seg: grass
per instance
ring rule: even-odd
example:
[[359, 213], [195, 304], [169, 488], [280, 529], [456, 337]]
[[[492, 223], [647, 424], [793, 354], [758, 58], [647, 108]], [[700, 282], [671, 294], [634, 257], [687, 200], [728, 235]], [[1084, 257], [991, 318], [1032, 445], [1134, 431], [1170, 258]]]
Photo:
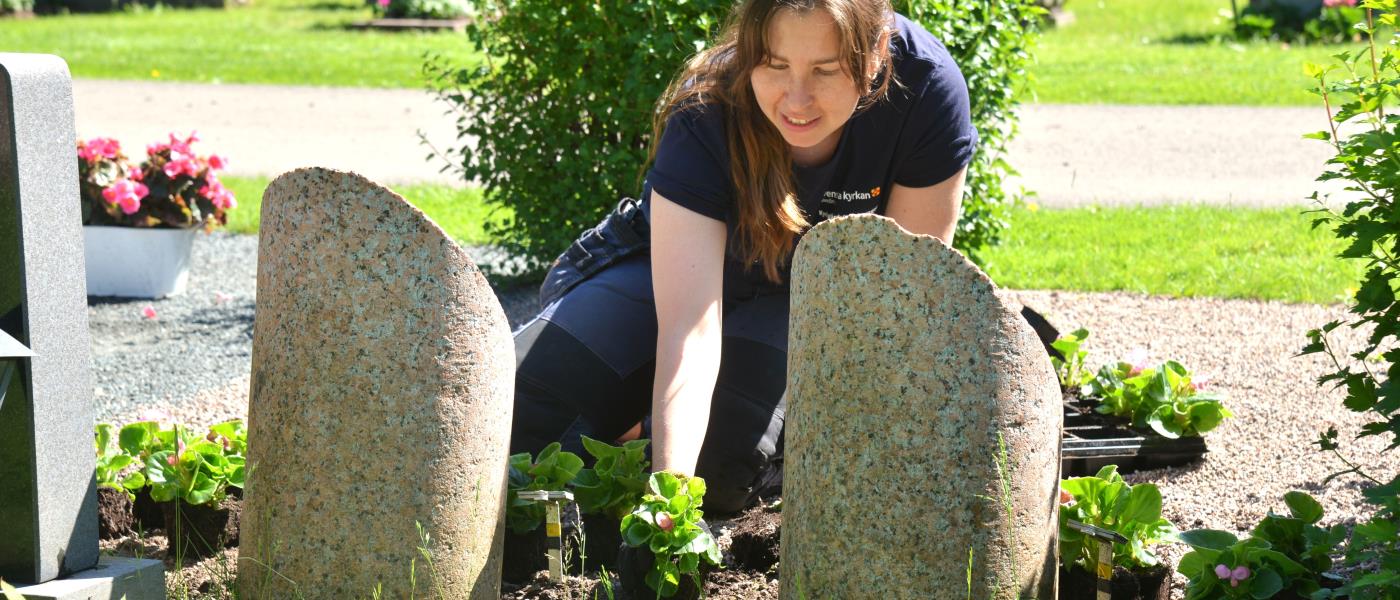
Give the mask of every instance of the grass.
[[1275, 42], [1237, 43], [1223, 37], [1230, 29], [1230, 0], [1072, 0], [1065, 5], [1076, 17], [1075, 23], [1044, 33], [1037, 48], [1033, 89], [1040, 103], [1263, 105], [1321, 105], [1318, 97], [1307, 91], [1312, 85], [1301, 69], [1304, 62], [1330, 63], [1330, 56], [1355, 45], [1287, 45]]
[[[390, 188], [429, 216], [455, 240], [464, 245], [481, 245], [490, 242], [481, 225], [492, 210], [483, 202], [480, 188], [459, 189], [439, 185], [419, 184]], [[227, 229], [232, 233], [247, 234], [257, 233], [262, 196], [269, 181], [267, 178], [225, 176], [220, 179], [236, 196], [239, 205], [230, 212]]]
[[140, 9], [117, 13], [47, 16], [26, 20], [0, 19], [0, 37], [7, 52], [50, 53], [64, 58], [77, 78], [343, 86], [405, 88], [423, 87], [419, 74], [424, 52], [439, 52], [455, 64], [465, 66], [479, 61], [464, 35], [451, 33], [378, 32], [346, 30], [346, 23], [370, 19], [371, 12], [362, 0], [253, 0], [246, 6], [223, 9]]
[[1342, 247], [1325, 227], [1311, 231], [1309, 218], [1301, 214], [1302, 208], [1257, 209], [1203, 206], [1170, 206], [1061, 209], [1057, 210], [1022, 208], [1013, 212], [1007, 243], [986, 253], [989, 274], [999, 285], [1015, 289], [1048, 289], [1086, 291], [1126, 291], [1165, 296], [1243, 298], [1326, 304], [1343, 301], [1360, 276], [1357, 261], [1343, 262], [1333, 256]]
[[[1360, 276], [1359, 264], [1333, 258], [1341, 246], [1326, 229], [1312, 230], [1302, 208], [1257, 209], [1207, 206], [1166, 206], [1058, 209], [1019, 208], [1013, 211], [1006, 243], [986, 252], [988, 272], [999, 285], [1015, 289], [1050, 289], [1093, 292], [1124, 291], [1178, 297], [1224, 297], [1325, 304], [1343, 301]], [[480, 225], [491, 210], [483, 203], [480, 188], [458, 189], [435, 185], [417, 185], [394, 189], [431, 217], [461, 244], [479, 245], [491, 242]], [[228, 228], [233, 233], [256, 234], [261, 198], [268, 179], [227, 177], [222, 180], [238, 196], [239, 206], [231, 212]]]

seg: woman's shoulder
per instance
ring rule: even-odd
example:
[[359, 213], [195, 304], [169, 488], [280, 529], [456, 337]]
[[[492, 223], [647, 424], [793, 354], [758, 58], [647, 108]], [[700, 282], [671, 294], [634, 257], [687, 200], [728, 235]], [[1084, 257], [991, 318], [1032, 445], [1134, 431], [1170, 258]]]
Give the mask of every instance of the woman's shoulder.
[[[950, 52], [940, 39], [918, 23], [900, 14], [894, 14], [894, 34], [891, 41], [891, 59], [897, 74], [906, 85], [917, 84], [930, 77], [940, 75], [939, 71], [949, 71], [960, 74]], [[917, 79], [921, 81], [910, 81], [910, 78]]]

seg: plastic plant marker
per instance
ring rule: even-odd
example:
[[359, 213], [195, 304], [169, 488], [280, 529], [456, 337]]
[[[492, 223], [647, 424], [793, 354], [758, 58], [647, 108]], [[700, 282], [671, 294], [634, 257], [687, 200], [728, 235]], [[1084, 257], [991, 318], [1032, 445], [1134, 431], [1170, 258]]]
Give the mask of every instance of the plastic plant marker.
[[573, 492], [563, 491], [532, 490], [519, 492], [517, 497], [521, 499], [545, 503], [546, 514], [545, 526], [548, 539], [547, 550], [549, 577], [551, 581], [559, 582], [563, 579], [561, 503], [574, 501]]
[[1095, 539], [1097, 543], [1098, 551], [1094, 570], [1097, 577], [1097, 600], [1111, 600], [1111, 583], [1113, 572], [1113, 543], [1127, 543], [1128, 539], [1119, 533], [1083, 523], [1072, 519], [1067, 522], [1070, 527]]

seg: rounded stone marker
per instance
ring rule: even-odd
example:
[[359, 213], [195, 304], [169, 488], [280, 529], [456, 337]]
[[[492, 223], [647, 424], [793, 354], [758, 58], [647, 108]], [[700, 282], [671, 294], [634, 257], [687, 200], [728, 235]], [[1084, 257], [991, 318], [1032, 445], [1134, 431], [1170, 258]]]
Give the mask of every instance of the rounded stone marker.
[[[280, 176], [268, 186], [262, 207], [249, 417], [249, 473], [238, 569], [241, 598], [367, 598], [378, 585], [384, 598], [408, 598], [412, 575], [420, 595], [451, 598], [498, 599], [507, 456], [513, 396], [514, 352], [507, 321], [494, 293], [468, 256], [438, 226], [396, 194], [352, 173], [303, 168]], [[422, 553], [419, 525], [430, 538], [431, 570]]]
[[790, 326], [783, 527], [781, 544], [782, 598], [967, 598], [970, 561], [972, 599], [1055, 598], [1057, 513], [1061, 410], [1058, 383], [1038, 337], [979, 269], [934, 237], [911, 235], [885, 216], [859, 215], [826, 221], [805, 234], [794, 256]]

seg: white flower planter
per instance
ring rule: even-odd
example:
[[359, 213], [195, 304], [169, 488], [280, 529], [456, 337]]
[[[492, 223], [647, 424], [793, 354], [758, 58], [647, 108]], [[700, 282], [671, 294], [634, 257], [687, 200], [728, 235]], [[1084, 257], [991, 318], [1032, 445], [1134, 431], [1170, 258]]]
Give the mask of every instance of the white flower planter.
[[196, 229], [166, 229], [102, 226], [84, 226], [84, 247], [87, 294], [91, 296], [108, 296], [155, 299], [183, 293], [187, 284], [191, 250]]

